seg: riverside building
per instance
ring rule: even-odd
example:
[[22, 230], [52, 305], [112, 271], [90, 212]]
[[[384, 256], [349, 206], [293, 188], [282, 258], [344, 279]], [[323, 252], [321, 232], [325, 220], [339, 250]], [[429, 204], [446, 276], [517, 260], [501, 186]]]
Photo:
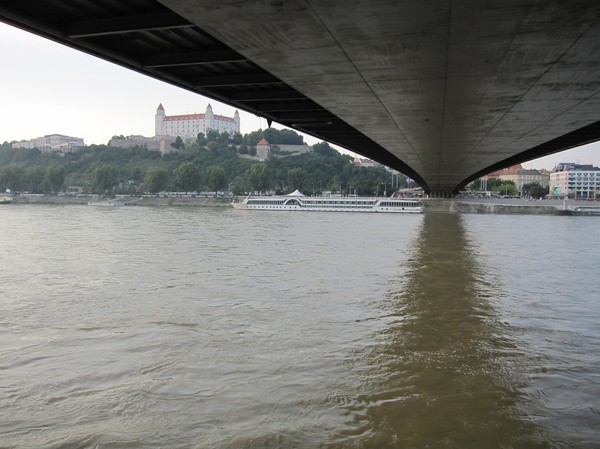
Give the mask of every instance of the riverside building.
[[[544, 169], [543, 171], [532, 169], [524, 169], [521, 164], [517, 164], [504, 169], [493, 172], [481, 178], [485, 186], [486, 186], [488, 180], [493, 178], [502, 180], [503, 181], [512, 181], [515, 185], [520, 195], [523, 193], [523, 187], [527, 184], [536, 183], [543, 187], [549, 186], [549, 174]], [[487, 186], [483, 189], [487, 191]]]
[[591, 199], [600, 198], [600, 168], [590, 165], [584, 165], [572, 163], [559, 163], [550, 174], [550, 195], [557, 197], [565, 197], [585, 199]]
[[199, 113], [169, 116], [165, 114], [165, 110], [162, 104], [159, 104], [155, 117], [155, 134], [157, 137], [162, 136], [178, 136], [184, 139], [195, 139], [200, 132], [206, 135], [207, 131], [211, 129], [220, 133], [226, 132], [232, 135], [236, 133], [240, 133], [240, 117], [237, 109], [232, 117], [220, 115], [214, 113], [209, 103], [204, 113]]

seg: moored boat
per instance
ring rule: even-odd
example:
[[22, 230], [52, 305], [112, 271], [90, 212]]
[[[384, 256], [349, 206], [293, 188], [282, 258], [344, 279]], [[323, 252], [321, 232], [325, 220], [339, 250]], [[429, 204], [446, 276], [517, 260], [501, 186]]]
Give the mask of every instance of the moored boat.
[[9, 204], [13, 202], [13, 198], [11, 196], [3, 195], [4, 196], [0, 196], [0, 204]]
[[112, 200], [106, 200], [92, 201], [88, 202], [88, 205], [93, 206], [113, 207], [117, 207], [124, 206], [125, 203], [123, 201], [116, 199]]
[[375, 197], [341, 196], [334, 195], [328, 196], [306, 196], [297, 191], [288, 195], [276, 196], [249, 196], [240, 202], [233, 201], [232, 205], [235, 209], [246, 210], [274, 210], [307, 211], [346, 212], [368, 212], [391, 213], [423, 213], [423, 202], [417, 198]]

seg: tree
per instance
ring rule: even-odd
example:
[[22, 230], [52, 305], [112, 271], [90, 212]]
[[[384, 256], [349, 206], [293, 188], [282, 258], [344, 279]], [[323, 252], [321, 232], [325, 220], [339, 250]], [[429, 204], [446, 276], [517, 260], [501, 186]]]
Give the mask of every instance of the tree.
[[216, 196], [218, 191], [223, 189], [227, 183], [227, 179], [223, 167], [216, 165], [211, 165], [206, 170], [206, 183], [211, 191], [214, 191]]
[[487, 182], [487, 186], [488, 190], [493, 191], [494, 191], [496, 187], [501, 187], [503, 182], [500, 178], [488, 178]]
[[300, 145], [304, 145], [304, 140], [303, 136], [292, 130], [286, 129], [282, 129], [284, 130], [279, 130], [279, 140], [280, 138], [279, 144]]
[[230, 137], [228, 132], [223, 132], [222, 134], [221, 132], [218, 138], [218, 142], [223, 144], [227, 144], [229, 141], [229, 139]]
[[236, 145], [240, 145], [244, 143], [244, 141], [243, 136], [239, 133], [234, 133], [232, 140], [232, 143]]
[[257, 163], [251, 166], [248, 170], [246, 175], [249, 182], [252, 188], [260, 192], [266, 191], [271, 185], [271, 173], [268, 167], [265, 164]]
[[542, 198], [549, 194], [549, 186], [543, 187], [537, 182], [534, 182], [523, 185], [523, 193], [530, 196], [534, 198]]
[[26, 190], [27, 190], [33, 193], [44, 193], [44, 184], [46, 177], [46, 170], [42, 167], [38, 166], [34, 166], [26, 169], [25, 175], [26, 177]]
[[250, 133], [244, 135], [244, 143], [250, 147], [252, 146], [256, 146], [259, 141], [263, 138], [263, 133], [262, 129], [260, 129], [256, 131], [253, 131]]
[[321, 142], [313, 145], [313, 149], [315, 152], [324, 156], [329, 156], [338, 152], [331, 148], [327, 142]]
[[[505, 180], [501, 180], [500, 183], [496, 183], [493, 187], [490, 188], [491, 191], [495, 192], [500, 195], [513, 196], [517, 195], [518, 191], [513, 181]], [[489, 182], [488, 187], [489, 189]]]
[[111, 190], [117, 183], [117, 171], [115, 167], [108, 164], [104, 164], [103, 166], [97, 167], [92, 171], [91, 178], [91, 187], [94, 192], [99, 193], [105, 193]]
[[[300, 145], [304, 144], [303, 137], [294, 131], [286, 129], [281, 130], [273, 128], [269, 128], [261, 132], [262, 136], [259, 138], [265, 138], [270, 144], [277, 145]], [[259, 139], [255, 142], [257, 142], [261, 139]], [[254, 145], [257, 143], [253, 143]]]
[[304, 186], [307, 176], [307, 172], [304, 168], [296, 167], [288, 170], [288, 181], [289, 185], [292, 190], [298, 189], [299, 190], [303, 190]]
[[217, 142], [219, 137], [219, 132], [215, 130], [211, 129], [208, 129], [206, 135], [207, 141], [211, 142], [209, 141]]
[[185, 145], [181, 137], [179, 136], [177, 136], [175, 141], [171, 143], [171, 147], [176, 148], [174, 149], [180, 150], [184, 148], [185, 146]]
[[2, 189], [9, 189], [13, 191], [21, 191], [25, 185], [25, 168], [21, 165], [13, 164], [4, 167], [0, 167], [0, 182]]
[[204, 133], [198, 133], [196, 142], [201, 147], [206, 145], [207, 141], [206, 136], [205, 137]]
[[135, 167], [131, 172], [128, 178], [128, 180], [135, 181], [133, 182], [138, 183], [143, 179], [143, 175], [141, 170], [139, 167]]
[[149, 192], [153, 193], [157, 193], [164, 190], [168, 187], [170, 180], [169, 172], [166, 169], [154, 166], [147, 170], [144, 176], [144, 182], [146, 185]]
[[47, 169], [45, 179], [45, 183], [49, 191], [55, 194], [59, 192], [64, 185], [65, 177], [65, 169], [61, 166], [53, 165]]
[[279, 135], [277, 130], [273, 128], [268, 128], [263, 131], [263, 138], [267, 140], [270, 144], [276, 144], [280, 143]]
[[186, 192], [193, 191], [197, 189], [200, 183], [200, 173], [198, 167], [194, 163], [190, 162], [185, 162], [178, 166], [173, 172], [175, 185], [180, 188]]

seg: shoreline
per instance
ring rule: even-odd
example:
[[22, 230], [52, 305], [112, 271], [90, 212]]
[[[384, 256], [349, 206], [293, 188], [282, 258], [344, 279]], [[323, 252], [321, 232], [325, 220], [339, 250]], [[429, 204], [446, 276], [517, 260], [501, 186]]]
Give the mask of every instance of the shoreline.
[[[446, 199], [432, 198], [424, 198], [423, 202], [426, 212], [440, 212], [470, 214], [504, 214], [600, 216], [600, 202], [596, 201], [556, 200], [539, 200], [491, 198], [487, 199], [463, 198]], [[176, 196], [134, 196], [118, 195], [114, 198], [124, 202], [126, 207], [134, 206], [139, 207], [231, 207], [231, 203], [235, 199], [239, 200], [245, 198], [240, 196], [230, 197], [216, 197], [200, 196], [196, 197]], [[97, 201], [105, 198], [99, 195], [63, 195], [24, 194], [12, 196], [14, 204], [22, 205], [29, 204], [86, 205], [91, 201]]]
[[449, 212], [469, 214], [493, 214], [550, 215], [585, 216], [600, 216], [600, 202], [596, 201], [547, 199], [540, 200], [518, 199], [489, 198], [462, 198], [446, 199], [428, 198], [423, 200], [426, 212]]
[[[113, 199], [123, 201], [127, 207], [136, 206], [159, 207], [182, 206], [217, 207], [230, 207], [233, 198], [229, 197], [208, 197], [160, 196], [149, 196], [145, 197], [122, 195], [116, 195]], [[34, 195], [13, 195], [13, 204], [43, 204], [66, 205], [86, 205], [90, 202], [103, 200], [108, 198], [98, 195], [78, 195], [74, 196], [70, 195]]]

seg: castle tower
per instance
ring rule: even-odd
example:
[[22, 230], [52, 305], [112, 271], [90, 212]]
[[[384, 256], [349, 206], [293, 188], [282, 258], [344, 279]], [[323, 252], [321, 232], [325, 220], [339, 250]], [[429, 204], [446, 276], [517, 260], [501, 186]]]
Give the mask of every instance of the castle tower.
[[238, 110], [236, 110], [234, 114], [234, 119], [236, 123], [236, 131], [237, 133], [241, 133], [240, 120], [240, 116]]
[[214, 116], [213, 112], [212, 107], [209, 103], [206, 109], [205, 114], [205, 126], [206, 130], [210, 129], [214, 129], [214, 125], [213, 120], [214, 122]]
[[256, 148], [256, 155], [259, 160], [267, 160], [270, 154], [271, 148], [271, 146], [269, 142], [264, 138], [263, 138], [257, 143]]
[[165, 115], [165, 111], [161, 103], [158, 107], [156, 111], [155, 120], [155, 136], [158, 136], [165, 135], [164, 122], [166, 116]]

